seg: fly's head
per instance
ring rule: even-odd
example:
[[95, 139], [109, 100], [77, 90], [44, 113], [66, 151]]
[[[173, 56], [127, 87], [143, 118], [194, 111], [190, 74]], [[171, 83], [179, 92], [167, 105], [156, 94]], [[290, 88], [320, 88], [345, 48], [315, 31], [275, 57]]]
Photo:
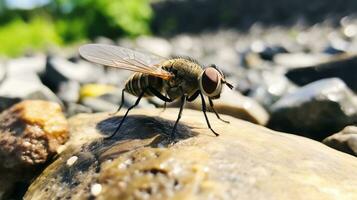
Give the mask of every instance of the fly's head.
[[219, 98], [222, 91], [222, 86], [223, 84], [227, 85], [231, 90], [233, 87], [230, 83], [226, 82], [225, 77], [222, 71], [218, 69], [217, 65], [212, 64], [205, 68], [199, 78], [199, 84], [201, 92], [205, 95], [212, 99], [217, 99]]

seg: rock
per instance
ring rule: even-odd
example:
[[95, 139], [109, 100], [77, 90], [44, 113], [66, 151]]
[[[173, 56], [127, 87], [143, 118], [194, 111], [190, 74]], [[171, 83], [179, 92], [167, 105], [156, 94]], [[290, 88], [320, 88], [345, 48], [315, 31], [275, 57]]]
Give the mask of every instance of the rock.
[[60, 83], [57, 95], [62, 101], [67, 102], [78, 102], [80, 98], [80, 85], [77, 81], [68, 81]]
[[112, 39], [102, 36], [98, 36], [100, 37], [95, 38], [94, 43], [106, 44], [111, 45], [115, 45], [115, 43]]
[[276, 54], [287, 53], [289, 52], [282, 46], [277, 45], [267, 46], [265, 44], [258, 41], [256, 41], [252, 43], [251, 48], [252, 51], [258, 53], [260, 57], [264, 60], [267, 60], [272, 61]]
[[101, 84], [86, 84], [81, 87], [79, 92], [80, 98], [80, 99], [84, 99], [90, 97], [97, 97], [105, 94], [119, 92], [117, 88], [111, 85]]
[[[226, 90], [222, 92], [220, 99], [218, 99], [213, 101], [215, 110], [219, 113], [232, 116], [236, 118], [245, 120], [256, 124], [265, 125], [268, 121], [269, 115], [265, 109], [261, 105], [251, 98], [242, 95], [238, 93], [233, 91]], [[202, 104], [199, 96], [195, 101], [186, 103], [185, 107], [196, 110], [202, 111]], [[179, 107], [181, 102], [177, 101], [167, 106], [172, 107]], [[209, 105], [208, 101], [206, 98], [207, 111], [213, 112]]]
[[59, 146], [65, 142], [68, 138], [68, 125], [59, 105], [55, 103], [36, 100], [27, 100], [19, 103], [6, 110], [0, 114], [0, 186], [5, 186], [0, 188], [0, 199], [5, 199], [5, 196], [10, 195], [12, 190], [18, 182], [26, 183], [32, 179], [49, 159], [55, 154]]
[[6, 64], [7, 72], [7, 76], [15, 76], [19, 74], [34, 73], [40, 74], [44, 72], [45, 71], [46, 61], [46, 56], [41, 54], [39, 55], [28, 57], [23, 57], [9, 60]]
[[288, 68], [300, 68], [306, 66], [311, 66], [320, 64], [329, 60], [331, 56], [327, 54], [319, 53], [297, 53], [283, 54], [283, 53], [275, 56], [273, 60], [277, 65], [284, 66]]
[[76, 115], [76, 114], [85, 113], [91, 113], [93, 112], [91, 108], [85, 106], [77, 103], [70, 102], [66, 104], [66, 117], [70, 117]]
[[0, 111], [7, 108], [16, 103], [20, 100], [29, 99], [36, 99], [52, 101], [62, 104], [58, 98], [52, 91], [42, 84], [40, 80], [36, 74], [28, 73], [13, 75], [6, 78], [0, 85], [0, 98], [7, 101], [0, 101]]
[[346, 53], [346, 51], [342, 49], [332, 46], [334, 45], [330, 45], [326, 47], [323, 51], [324, 53], [333, 55]]
[[251, 70], [247, 72], [246, 78], [250, 84], [250, 90], [245, 94], [250, 97], [251, 97], [260, 103], [266, 108], [268, 108], [279, 99], [283, 96], [296, 90], [296, 86], [284, 76], [283, 71], [278, 69], [272, 70]]
[[22, 100], [19, 98], [0, 97], [0, 112], [19, 102]]
[[45, 73], [41, 77], [44, 83], [55, 92], [58, 90], [60, 83], [65, 82], [69, 80], [75, 81], [81, 83], [90, 83], [95, 82], [100, 79], [101, 76], [104, 76], [104, 71], [103, 67], [91, 64], [87, 62], [83, 61], [78, 61], [77, 63], [71, 62], [63, 58], [59, 57], [49, 57], [47, 60], [46, 69]]
[[349, 88], [340, 79], [334, 78], [317, 81], [300, 88], [294, 92], [283, 97], [271, 106], [271, 117], [267, 127], [273, 128], [272, 129], [291, 133], [300, 134], [313, 139], [322, 140], [331, 134], [340, 130], [346, 126], [357, 122], [357, 98]]
[[328, 137], [323, 140], [323, 143], [335, 149], [352, 155], [357, 156], [357, 127], [355, 126], [347, 126], [341, 131], [340, 132]]
[[170, 40], [170, 43], [173, 45], [172, 52], [173, 50], [172, 54], [175, 55], [189, 55], [194, 58], [201, 58], [203, 55], [203, 48], [201, 47], [202, 43], [199, 39], [198, 37], [193, 36], [185, 34], [180, 34], [175, 36]]
[[165, 57], [169, 57], [171, 55], [172, 49], [171, 45], [167, 40], [160, 38], [156, 37], [140, 36], [136, 41], [136, 43], [140, 50], [141, 49], [142, 49], [154, 54]]
[[[339, 54], [347, 51], [350, 45], [348, 41], [344, 40], [340, 35], [340, 34], [336, 32], [333, 32], [328, 35], [329, 43], [330, 43], [329, 45], [332, 49], [331, 48], [332, 52], [328, 52], [327, 50], [327, 53], [325, 48], [325, 51], [326, 53], [335, 54]], [[333, 52], [334, 51], [336, 52]]]
[[327, 62], [322, 64], [312, 65], [305, 67], [296, 69], [292, 69], [287, 72], [286, 76], [295, 83], [299, 85], [304, 85], [312, 82], [318, 80], [325, 78], [337, 77], [343, 80], [353, 91], [357, 92], [357, 81], [356, 77], [357, 71], [357, 55], [347, 55], [343, 55], [334, 57], [334, 58]]
[[[80, 94], [81, 103], [87, 107], [91, 108], [95, 112], [115, 112], [118, 108], [121, 103], [121, 96], [122, 92], [118, 88], [111, 85], [101, 84], [87, 84], [81, 87]], [[127, 108], [134, 104], [137, 98], [135, 96], [125, 93], [124, 103], [123, 108]], [[149, 104], [147, 99], [143, 98], [140, 103], [137, 107], [154, 107]]]
[[240, 62], [240, 64], [244, 67], [248, 69], [260, 69], [265, 64], [263, 60], [260, 58], [259, 54], [253, 52], [247, 51], [249, 52], [243, 52], [242, 55]]
[[5, 66], [0, 62], [0, 85], [2, 81], [5, 77], [6, 71], [6, 70]]
[[[121, 92], [116, 92], [114, 93], [108, 93], [95, 97], [88, 97], [81, 100], [81, 103], [85, 106], [92, 109], [93, 112], [115, 112], [119, 107], [121, 103]], [[137, 97], [130, 95], [127, 92], [125, 95], [123, 108], [127, 108], [134, 104], [137, 98]], [[153, 105], [149, 103], [147, 99], [143, 98], [137, 106], [137, 108], [142, 108], [146, 107], [147, 108], [154, 107]]]
[[207, 127], [204, 118], [201, 112], [186, 109], [178, 126], [181, 140], [171, 145], [166, 145], [166, 139], [162, 135], [170, 133], [173, 123], [177, 118], [178, 109], [169, 109], [161, 114], [159, 109], [137, 109], [132, 112], [125, 123], [121, 133], [109, 140], [103, 140], [101, 136], [109, 134], [116, 128], [119, 117], [109, 117], [107, 113], [79, 115], [74, 117], [69, 120], [71, 128], [71, 139], [58, 159], [54, 162], [31, 184], [24, 198], [25, 200], [66, 198], [71, 199], [181, 199], [313, 199], [357, 199], [357, 192], [355, 188], [357, 184], [357, 160], [353, 157], [334, 150], [320, 143], [302, 137], [277, 132], [227, 116], [222, 116], [232, 122], [228, 124], [224, 124], [218, 121], [213, 114], [209, 114], [213, 128], [222, 135], [215, 138]]
[[[93, 112], [114, 112], [118, 109], [119, 105], [108, 101], [99, 97], [89, 97], [82, 100], [81, 99], [81, 104], [82, 104], [86, 107], [90, 108]], [[119, 100], [119, 97], [118, 98]]]

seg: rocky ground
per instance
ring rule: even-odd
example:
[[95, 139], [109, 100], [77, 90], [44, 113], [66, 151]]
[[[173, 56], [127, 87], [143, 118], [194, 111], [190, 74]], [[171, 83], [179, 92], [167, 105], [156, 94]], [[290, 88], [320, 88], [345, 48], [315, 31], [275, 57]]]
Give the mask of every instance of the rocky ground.
[[[326, 22], [309, 27], [298, 25], [289, 28], [281, 27], [266, 28], [257, 23], [244, 33], [233, 30], [222, 30], [191, 35], [181, 34], [168, 38], [142, 36], [135, 40], [123, 39], [113, 41], [106, 38], [98, 38], [96, 42], [106, 43], [143, 49], [165, 57], [189, 55], [205, 65], [216, 63], [234, 86], [234, 90], [225, 90], [221, 99], [216, 101], [217, 110], [231, 120], [231, 125], [222, 124], [212, 115], [208, 116], [222, 136], [213, 138], [205, 125], [203, 115], [198, 112], [185, 110], [179, 130], [186, 137], [169, 147], [158, 134], [165, 134], [171, 127], [178, 110], [171, 108], [160, 114], [161, 108], [153, 109], [163, 103], [155, 99], [143, 100], [124, 127], [125, 134], [110, 141], [100, 140], [101, 136], [113, 128], [118, 120], [106, 114], [89, 114], [100, 112], [115, 112], [121, 99], [121, 89], [130, 72], [98, 66], [82, 60], [75, 49], [55, 51], [49, 54], [34, 54], [14, 59], [2, 59], [0, 63], [0, 158], [0, 186], [0, 198], [21, 198], [27, 189], [29, 183], [33, 182], [26, 194], [25, 199], [41, 199], [59, 195], [63, 197], [70, 194], [82, 199], [109, 199], [137, 195], [138, 199], [157, 198], [162, 199], [188, 197], [206, 199], [233, 199], [239, 196], [245, 199], [352, 199], [356, 196], [354, 189], [357, 185], [354, 170], [357, 165], [354, 157], [328, 148], [321, 143], [352, 155], [357, 155], [356, 125], [357, 120], [357, 29], [355, 18], [344, 17], [336, 27]], [[134, 103], [137, 98], [127, 95], [124, 104], [126, 108]], [[192, 102], [186, 108], [200, 110], [200, 102]], [[288, 133], [284, 134], [265, 129], [261, 126]], [[259, 125], [243, 122], [236, 117]], [[175, 102], [168, 107], [177, 107]], [[36, 99], [44, 101], [23, 101]], [[45, 171], [37, 177], [47, 165]], [[69, 119], [68, 126], [65, 118]]]

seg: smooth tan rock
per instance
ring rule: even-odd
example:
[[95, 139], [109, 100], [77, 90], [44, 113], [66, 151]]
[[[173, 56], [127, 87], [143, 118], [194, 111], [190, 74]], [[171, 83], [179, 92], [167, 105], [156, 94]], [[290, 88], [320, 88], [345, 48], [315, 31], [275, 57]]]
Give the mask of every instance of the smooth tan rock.
[[333, 148], [343, 152], [348, 153], [352, 155], [357, 156], [357, 126], [347, 126], [341, 131], [328, 137], [323, 140], [323, 143]]
[[68, 124], [62, 112], [59, 104], [51, 102], [36, 100], [27, 100], [16, 104], [0, 114], [0, 200], [7, 193], [9, 193], [15, 182], [26, 182], [32, 179], [45, 162], [55, 154], [58, 147], [68, 139]]
[[181, 139], [175, 144], [167, 145], [167, 141], [163, 135], [170, 133], [173, 123], [177, 116], [178, 109], [168, 109], [163, 113], [158, 109], [136, 109], [130, 114], [121, 131], [114, 138], [107, 140], [102, 139], [103, 135], [109, 135], [117, 127], [119, 117], [110, 117], [107, 113], [97, 114], [84, 114], [76, 116], [70, 119], [71, 139], [66, 145], [64, 150], [56, 161], [47, 168], [30, 186], [24, 198], [26, 200], [66, 198], [77, 199], [89, 199], [95, 196], [98, 200], [111, 199], [247, 199], [272, 199], [276, 200], [297, 199], [357, 199], [357, 160], [353, 157], [330, 148], [318, 142], [298, 136], [276, 132], [248, 122], [225, 116], [232, 123], [226, 124], [218, 121], [213, 114], [209, 114], [212, 126], [221, 136], [215, 137], [207, 128], [201, 112], [186, 109], [177, 130]]
[[[262, 125], [266, 125], [269, 119], [269, 115], [265, 109], [257, 102], [253, 99], [242, 95], [238, 92], [226, 90], [222, 92], [221, 96], [219, 99], [212, 101], [214, 102], [214, 106], [217, 112], [223, 114], [229, 115], [239, 119], [241, 119], [257, 124]], [[187, 102], [185, 107], [188, 108], [201, 111], [202, 109], [201, 99], [199, 96], [195, 101], [191, 102]], [[210, 108], [208, 100], [206, 98], [206, 105], [208, 111], [212, 112], [212, 109]], [[175, 102], [169, 106], [172, 107], [178, 107], [180, 103], [179, 102]]]

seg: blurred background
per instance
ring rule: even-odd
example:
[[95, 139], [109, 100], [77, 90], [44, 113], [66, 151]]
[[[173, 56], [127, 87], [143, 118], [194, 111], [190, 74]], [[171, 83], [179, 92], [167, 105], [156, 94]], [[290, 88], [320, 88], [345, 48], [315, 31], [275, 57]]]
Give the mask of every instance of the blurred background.
[[[270, 0], [262, 2], [257, 0], [248, 1], [244, 0], [228, 0], [223, 2], [218, 0], [137, 0], [129, 1], [125, 0], [113, 1], [105, 0], [101, 1], [87, 0], [70, 1], [66, 0], [0, 0], [0, 53], [5, 56], [18, 56], [33, 51], [44, 51], [54, 46], [62, 47], [90, 40], [94, 40], [102, 36], [115, 40], [124, 37], [132, 39], [142, 35], [152, 35], [164, 37], [172, 37], [178, 34], [187, 33], [196, 34], [223, 29], [231, 29], [245, 34], [253, 29], [273, 27], [286, 27], [290, 37], [298, 37], [298, 33], [308, 27], [323, 25], [335, 28], [342, 26], [348, 26], [349, 20], [345, 16], [352, 16], [357, 9], [357, 3], [352, 0], [345, 0], [341, 2], [330, 0], [292, 0], [288, 1], [280, 0]], [[355, 27], [347, 27], [347, 37], [355, 32]]]
[[[346, 126], [357, 123], [356, 99], [357, 83], [356, 57], [357, 47], [357, 26], [356, 21], [357, 2], [353, 0], [336, 1], [332, 0], [224, 0], [103, 0], [99, 1], [91, 0], [0, 0], [0, 111], [24, 99], [43, 99], [59, 102], [69, 116], [82, 112], [114, 111], [120, 102], [120, 89], [130, 73], [91, 64], [80, 58], [77, 51], [79, 45], [91, 42], [120, 45], [125, 47], [142, 49], [166, 57], [189, 55], [205, 65], [215, 63], [220, 67], [235, 87], [234, 93], [245, 99], [234, 97], [225, 97], [236, 102], [250, 101], [250, 107], [245, 104], [232, 106], [238, 109], [232, 113], [222, 110], [223, 113], [246, 119], [277, 130], [304, 135], [314, 139], [321, 140]], [[142, 102], [141, 107], [160, 106], [161, 102], [151, 100]], [[125, 106], [131, 105], [135, 99], [129, 96]], [[232, 104], [221, 98], [222, 104]], [[247, 113], [239, 114], [243, 110]]]
[[[44, 120], [49, 120], [56, 127], [56, 123], [62, 123], [58, 118], [50, 119], [47, 109], [43, 112], [42, 104], [27, 101], [17, 104], [28, 99], [38, 99], [57, 103], [56, 112], [61, 112], [57, 108], [61, 107], [67, 119], [79, 113], [114, 112], [121, 102], [121, 91], [131, 72], [100, 66], [83, 60], [78, 54], [78, 46], [88, 43], [103, 43], [144, 50], [169, 58], [175, 56], [189, 56], [197, 60], [204, 66], [214, 63], [224, 72], [228, 81], [234, 85], [234, 90], [224, 88], [221, 98], [215, 101], [218, 112], [248, 121], [272, 129], [310, 138], [352, 155], [357, 155], [357, 95], [357, 0], [351, 0], [149, 0], [0, 0], [0, 113], [0, 178], [0, 199], [5, 196], [11, 196], [15, 199], [22, 199], [29, 183], [35, 175], [29, 170], [33, 166], [46, 164], [47, 154], [43, 160], [28, 164], [32, 159], [22, 162], [24, 152], [43, 152], [37, 149], [39, 145], [29, 145], [29, 140], [36, 144], [43, 144], [43, 136], [37, 134], [37, 124], [33, 135], [39, 139], [28, 140], [28, 134], [23, 134], [22, 123], [30, 123], [21, 118], [17, 121], [13, 119], [12, 112], [17, 118], [19, 110], [27, 108], [31, 111], [42, 114]], [[163, 102], [154, 98], [141, 100], [137, 108], [149, 108], [162, 107]], [[123, 106], [127, 108], [135, 103], [136, 97], [127, 94]], [[186, 104], [189, 108], [201, 110], [201, 101]], [[21, 161], [16, 169], [10, 164], [15, 158]], [[68, 178], [72, 183], [77, 185], [76, 179]], [[286, 138], [281, 136], [283, 144]], [[319, 160], [326, 159], [318, 155]], [[168, 107], [178, 106], [174, 103]], [[209, 120], [217, 120], [214, 116]], [[28, 174], [24, 179], [23, 173]], [[37, 156], [31, 157], [38, 160]]]

